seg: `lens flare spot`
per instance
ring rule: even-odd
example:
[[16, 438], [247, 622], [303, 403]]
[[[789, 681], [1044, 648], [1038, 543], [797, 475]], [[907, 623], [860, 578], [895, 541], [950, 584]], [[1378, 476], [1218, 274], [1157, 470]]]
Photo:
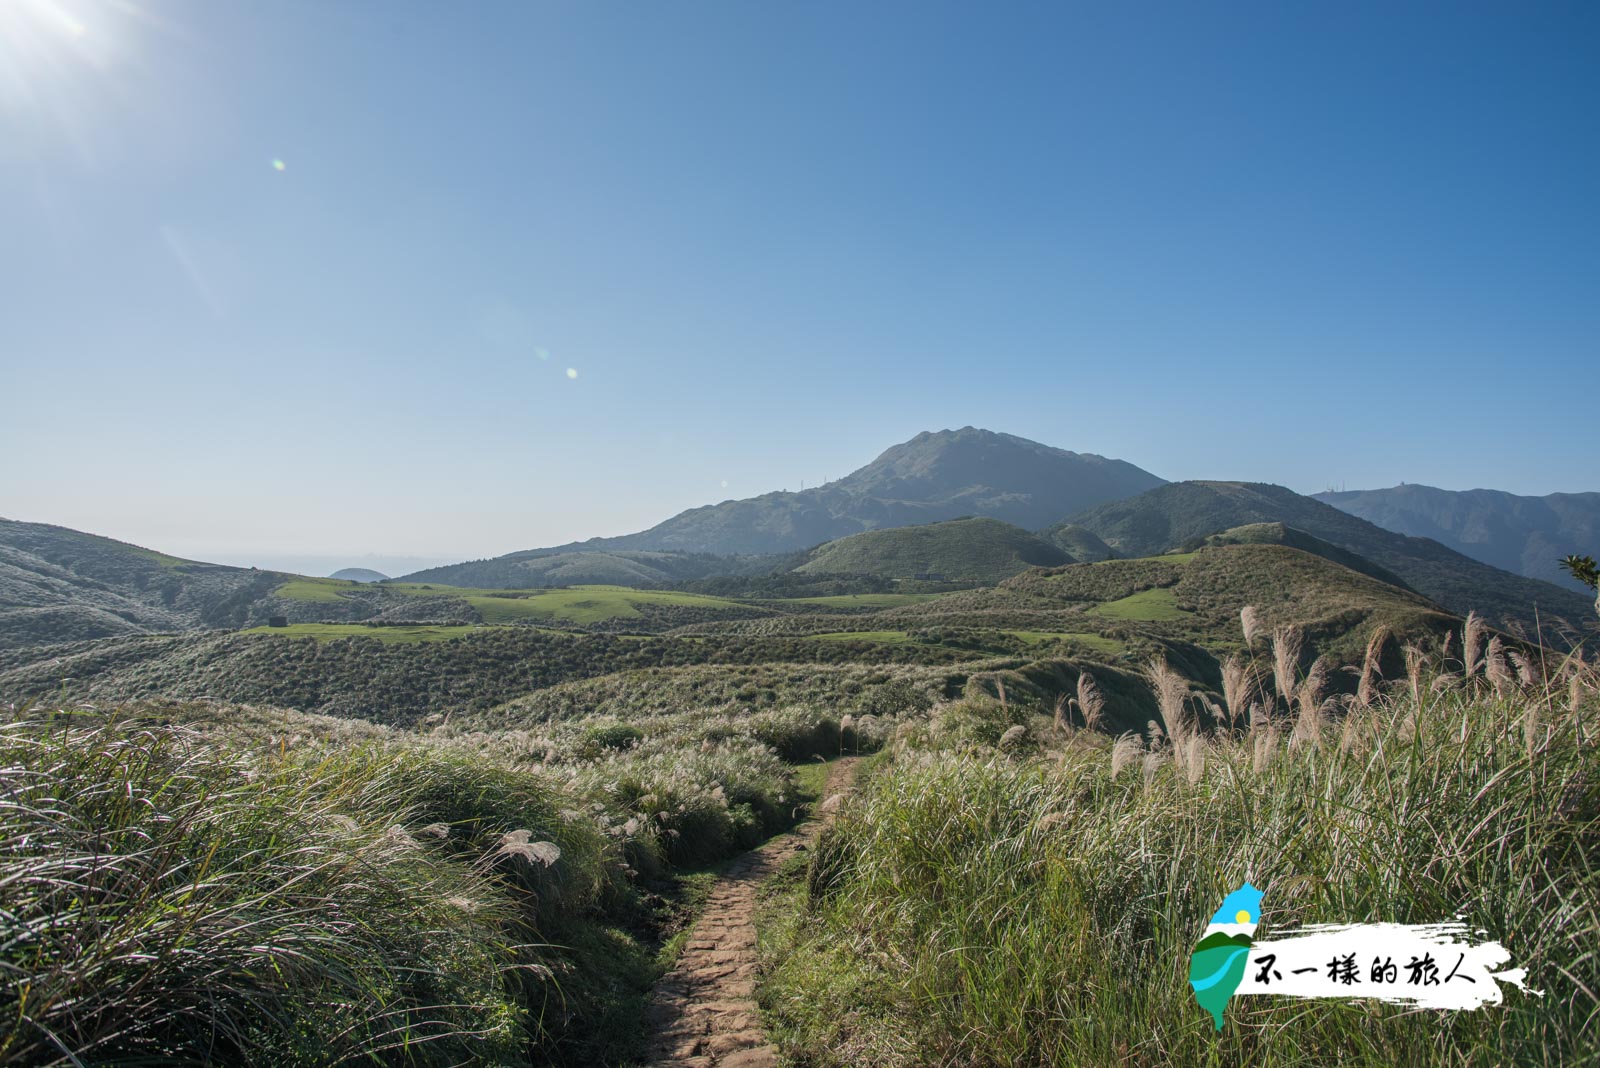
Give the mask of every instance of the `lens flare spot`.
[[578, 377], [578, 373], [576, 369], [570, 367], [566, 369], [566, 376], [570, 379], [575, 379]]
[[273, 159], [270, 164], [274, 170], [278, 172], [284, 172], [286, 169], [286, 165], [284, 161], [280, 159]]
[[548, 361], [550, 357], [549, 351], [542, 347], [535, 346], [535, 353], [540, 361]]
[[729, 485], [728, 481], [724, 479], [720, 481], [721, 488], [726, 489]]

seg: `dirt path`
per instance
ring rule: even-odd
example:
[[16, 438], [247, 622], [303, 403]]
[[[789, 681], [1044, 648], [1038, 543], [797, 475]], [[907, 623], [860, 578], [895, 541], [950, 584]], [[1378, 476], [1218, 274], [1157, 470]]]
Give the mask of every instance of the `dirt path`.
[[847, 790], [854, 775], [856, 758], [842, 758], [830, 766], [819, 814], [791, 831], [740, 857], [716, 884], [675, 968], [656, 984], [647, 1018], [650, 1065], [701, 1068], [769, 1068], [778, 1064], [777, 1050], [767, 1042], [754, 998], [758, 957], [754, 919], [757, 886], [804, 844], [809, 846], [832, 815], [826, 800]]

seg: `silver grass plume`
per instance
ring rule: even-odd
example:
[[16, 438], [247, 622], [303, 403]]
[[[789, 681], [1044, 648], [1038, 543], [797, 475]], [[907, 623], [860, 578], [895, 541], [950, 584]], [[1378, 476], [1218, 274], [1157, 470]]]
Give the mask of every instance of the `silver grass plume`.
[[1286, 705], [1292, 706], [1298, 678], [1298, 667], [1303, 648], [1304, 634], [1300, 627], [1290, 624], [1276, 627], [1272, 633], [1273, 667], [1276, 686]]
[[1469, 611], [1463, 627], [1463, 673], [1465, 678], [1471, 679], [1482, 665], [1481, 655], [1485, 630], [1483, 620], [1473, 611]]
[[1243, 636], [1248, 648], [1253, 649], [1257, 637], [1262, 633], [1263, 629], [1258, 610], [1253, 606], [1247, 605], [1240, 610], [1240, 617]]
[[1236, 654], [1231, 654], [1222, 665], [1223, 696], [1227, 708], [1230, 725], [1244, 722], [1257, 691], [1260, 681], [1256, 670]]
[[1100, 730], [1104, 723], [1104, 698], [1093, 676], [1087, 672], [1080, 672], [1077, 681], [1077, 702], [1084, 719], [1085, 727], [1090, 730]]
[[1488, 643], [1485, 658], [1485, 674], [1498, 696], [1503, 696], [1514, 687], [1514, 678], [1505, 655], [1502, 640], [1497, 636], [1492, 636]]
[[1382, 652], [1392, 635], [1391, 627], [1381, 624], [1373, 632], [1368, 641], [1363, 660], [1356, 698], [1356, 702], [1359, 707], [1370, 708], [1380, 694], [1378, 684], [1381, 677], [1380, 667]]
[[1149, 660], [1145, 674], [1158, 703], [1166, 728], [1175, 748], [1180, 752], [1193, 731], [1192, 714], [1187, 706], [1188, 686], [1186, 680], [1170, 666], [1164, 657], [1154, 656]]

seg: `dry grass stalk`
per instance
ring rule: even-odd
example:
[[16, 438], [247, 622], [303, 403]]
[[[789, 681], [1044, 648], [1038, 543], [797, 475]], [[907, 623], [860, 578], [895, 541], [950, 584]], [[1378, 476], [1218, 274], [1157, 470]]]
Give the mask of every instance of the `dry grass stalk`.
[[1111, 772], [1113, 777], [1117, 777], [1126, 768], [1141, 760], [1143, 755], [1143, 744], [1137, 733], [1129, 731], [1119, 736], [1113, 745], [1111, 757]]
[[1304, 637], [1303, 631], [1296, 625], [1283, 625], [1274, 629], [1272, 637], [1274, 678], [1278, 692], [1286, 704], [1291, 707], [1298, 680], [1298, 669], [1303, 649]]
[[1539, 688], [1543, 682], [1542, 674], [1539, 669], [1539, 665], [1519, 651], [1514, 649], [1508, 655], [1512, 665], [1519, 685], [1527, 689]]
[[1420, 707], [1422, 700], [1422, 672], [1425, 661], [1424, 655], [1418, 647], [1412, 644], [1408, 644], [1402, 649], [1408, 681], [1412, 694], [1413, 707]]
[[1250, 731], [1253, 734], [1268, 730], [1272, 727], [1270, 714], [1267, 707], [1259, 703], [1252, 703], [1249, 712]]
[[1256, 608], [1248, 605], [1241, 609], [1240, 616], [1243, 636], [1248, 648], [1253, 651], [1256, 638], [1263, 633], [1263, 626]]
[[1379, 697], [1379, 681], [1381, 677], [1381, 657], [1384, 648], [1392, 636], [1391, 628], [1386, 625], [1379, 625], [1370, 636], [1365, 650], [1356, 697], [1357, 705], [1362, 708], [1370, 708]]
[[1319, 742], [1325, 726], [1325, 701], [1331, 666], [1324, 655], [1314, 662], [1296, 696], [1299, 708], [1292, 739], [1293, 743]]
[[1493, 687], [1497, 695], [1503, 697], [1515, 687], [1515, 679], [1506, 657], [1502, 640], [1497, 636], [1492, 636], [1488, 643], [1484, 663], [1486, 676]]
[[1482, 619], [1473, 611], [1469, 611], [1463, 627], [1463, 673], [1466, 678], [1472, 678], [1482, 665], [1481, 653], [1486, 629]]
[[1235, 653], [1229, 656], [1222, 666], [1223, 697], [1227, 708], [1230, 725], [1245, 722], [1248, 711], [1254, 700], [1260, 681], [1258, 672]]
[[1187, 702], [1189, 688], [1186, 680], [1168, 664], [1164, 657], [1154, 656], [1148, 663], [1145, 675], [1158, 702], [1167, 733], [1171, 738], [1175, 748], [1181, 752], [1194, 731], [1193, 713]]
[[1205, 761], [1205, 742], [1197, 732], [1189, 740], [1185, 748], [1184, 757], [1182, 761], [1189, 783], [1197, 783], [1204, 777]]
[[1069, 732], [1066, 713], [1071, 700], [1066, 694], [1058, 696], [1054, 704], [1053, 717], [1055, 729], [1065, 737]]
[[1313, 663], [1306, 675], [1296, 695], [1301, 715], [1320, 713], [1320, 708], [1327, 695], [1332, 666], [1327, 656], [1319, 656]]
[[1077, 682], [1077, 702], [1086, 727], [1091, 730], [1102, 729], [1104, 722], [1104, 698], [1093, 676], [1087, 672], [1080, 672]]
[[1255, 733], [1253, 745], [1252, 760], [1252, 768], [1257, 773], [1264, 772], [1271, 763], [1277, 747], [1278, 731], [1268, 723], [1266, 728]]

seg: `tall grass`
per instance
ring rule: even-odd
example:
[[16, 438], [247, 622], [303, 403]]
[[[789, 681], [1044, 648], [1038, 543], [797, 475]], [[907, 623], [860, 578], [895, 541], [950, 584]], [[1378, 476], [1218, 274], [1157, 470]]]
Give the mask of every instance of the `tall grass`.
[[[662, 859], [659, 838], [585, 782], [554, 771], [511, 768], [477, 754], [394, 732], [294, 714], [180, 708], [25, 714], [0, 733], [0, 1064], [617, 1064], [631, 1054], [639, 1011], [655, 974], [652, 954], [636, 935], [650, 920], [636, 875]], [[781, 770], [751, 790], [783, 790], [790, 778]]]
[[[1570, 704], [1564, 677], [1547, 690], [1452, 679], [1434, 689], [1435, 664], [1345, 714], [1307, 690], [1294, 668], [1294, 634], [1279, 633], [1274, 668], [1306, 719], [1287, 740], [1270, 716], [1253, 717], [1254, 728], [1193, 736], [1201, 753], [1172, 760], [1173, 743], [1076, 733], [1057, 751], [1024, 756], [973, 743], [974, 732], [911, 734], [815, 850], [806, 907], [776, 940], [762, 997], [794, 1062], [811, 1065], [1249, 1064], [1256, 1065], [1556, 1065], [1600, 1062], [1600, 752], [1583, 720], [1596, 714], [1594, 675], [1568, 669], [1580, 698]], [[1263, 937], [1312, 922], [1438, 922], [1460, 914], [1503, 941], [1544, 998], [1509, 989], [1505, 1006], [1451, 1014], [1360, 1001], [1311, 1003], [1265, 997], [1235, 1000], [1220, 1037], [1186, 985], [1189, 953], [1222, 896], [1247, 879], [1266, 890]]]

